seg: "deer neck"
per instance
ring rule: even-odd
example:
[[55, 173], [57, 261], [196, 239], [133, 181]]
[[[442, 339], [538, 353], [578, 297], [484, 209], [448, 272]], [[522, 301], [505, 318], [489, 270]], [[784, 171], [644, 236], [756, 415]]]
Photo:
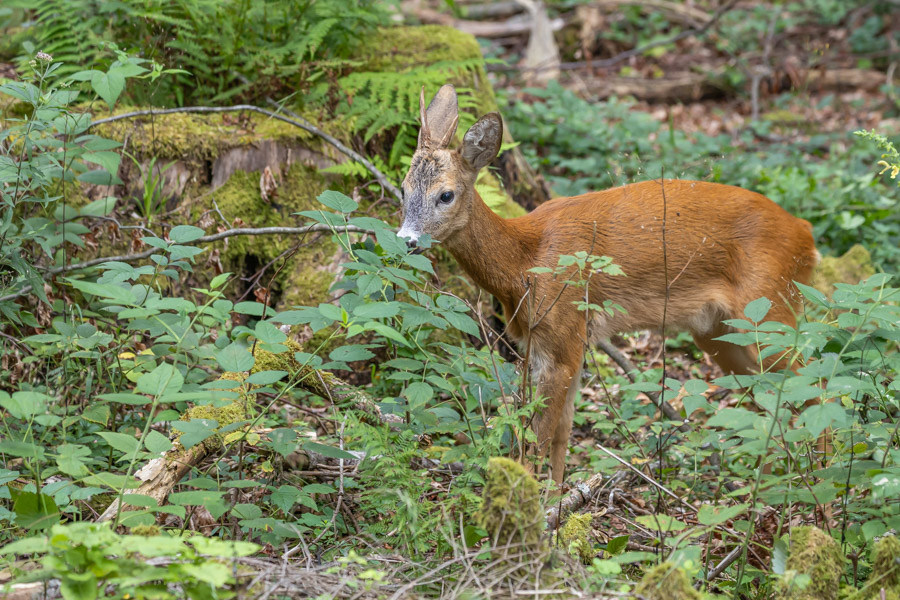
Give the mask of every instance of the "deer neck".
[[525, 272], [534, 265], [534, 251], [540, 238], [523, 219], [506, 220], [495, 214], [475, 191], [471, 215], [466, 226], [452, 235], [444, 244], [464, 270], [482, 288], [496, 297], [505, 305], [515, 306], [525, 291]]

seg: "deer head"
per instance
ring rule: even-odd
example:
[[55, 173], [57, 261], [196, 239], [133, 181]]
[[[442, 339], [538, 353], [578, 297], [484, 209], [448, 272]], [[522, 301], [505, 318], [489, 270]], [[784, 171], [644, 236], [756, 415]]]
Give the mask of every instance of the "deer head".
[[424, 86], [420, 96], [421, 127], [416, 151], [412, 158], [410, 168], [401, 186], [403, 197], [403, 224], [397, 235], [407, 238], [409, 246], [414, 246], [421, 235], [427, 234], [438, 240], [447, 240], [466, 226], [470, 217], [472, 204], [476, 200], [475, 181], [478, 171], [492, 161], [499, 151], [502, 137], [502, 122], [499, 113], [489, 113], [477, 121], [466, 133], [461, 148], [450, 150], [449, 146], [454, 137], [458, 122], [458, 110], [457, 95], [452, 85], [443, 85], [425, 109]]

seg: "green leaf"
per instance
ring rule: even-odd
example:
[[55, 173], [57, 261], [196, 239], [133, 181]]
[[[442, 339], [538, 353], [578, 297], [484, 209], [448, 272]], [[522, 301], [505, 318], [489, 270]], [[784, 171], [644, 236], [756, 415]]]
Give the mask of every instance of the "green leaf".
[[144, 444], [149, 452], [160, 455], [170, 450], [174, 446], [167, 436], [155, 430], [150, 430], [144, 440]]
[[60, 518], [59, 510], [53, 498], [48, 495], [22, 491], [9, 487], [10, 494], [13, 501], [13, 511], [16, 515], [16, 524], [26, 529], [45, 529], [58, 522]]
[[173, 394], [180, 391], [184, 383], [184, 378], [180, 371], [174, 366], [168, 363], [163, 363], [158, 366], [152, 371], [142, 374], [137, 381], [137, 391], [156, 397], [168, 394]]
[[168, 236], [173, 242], [180, 244], [184, 244], [195, 240], [205, 235], [205, 231], [199, 227], [188, 225], [178, 225], [171, 229]]
[[752, 301], [745, 307], [744, 312], [745, 315], [751, 322], [758, 323], [762, 322], [772, 305], [771, 301], [764, 297]]
[[139, 449], [139, 440], [131, 435], [113, 432], [98, 432], [98, 435], [104, 439], [113, 448], [122, 452], [129, 458]]
[[303, 487], [303, 492], [309, 494], [330, 494], [338, 492], [334, 487], [326, 484], [317, 483], [313, 483]]
[[82, 292], [95, 296], [111, 299], [121, 304], [129, 305], [133, 305], [135, 301], [131, 290], [122, 287], [116, 284], [101, 284], [67, 278], [66, 279], [71, 285]]
[[35, 536], [17, 540], [0, 547], [0, 556], [13, 555], [20, 555], [39, 554], [47, 552], [50, 548], [48, 537]]
[[192, 419], [189, 421], [178, 421], [172, 424], [172, 427], [183, 434], [177, 439], [185, 449], [189, 449], [201, 442], [214, 435], [218, 426], [218, 422], [212, 419]]
[[322, 204], [331, 209], [344, 213], [349, 213], [355, 211], [358, 207], [358, 203], [345, 195], [339, 192], [331, 190], [327, 190], [320, 194], [317, 198]]
[[43, 448], [38, 446], [33, 443], [14, 440], [0, 440], [0, 453], [4, 453], [15, 457], [28, 458], [43, 459], [45, 453]]
[[200, 553], [204, 555], [228, 558], [233, 558], [249, 556], [257, 552], [262, 548], [257, 544], [249, 542], [226, 540], [201, 536], [193, 536], [187, 541]]
[[74, 478], [79, 478], [89, 474], [84, 458], [90, 456], [91, 452], [89, 448], [85, 446], [77, 444], [63, 444], [56, 449], [58, 453], [56, 457], [56, 461], [57, 465], [62, 472]]
[[711, 427], [721, 427], [731, 429], [740, 430], [752, 427], [757, 420], [761, 418], [759, 414], [742, 408], [726, 408], [719, 411], [707, 421], [707, 425]]
[[656, 531], [670, 532], [675, 531], [680, 531], [686, 528], [686, 524], [669, 515], [662, 514], [656, 515], [642, 515], [635, 518], [636, 521], [651, 530]]
[[5, 392], [0, 392], [0, 406], [7, 410], [13, 418], [21, 420], [27, 420], [34, 416], [45, 412], [48, 402], [52, 400], [49, 396], [38, 392], [30, 391], [21, 391], [13, 393], [11, 397]]
[[813, 436], [817, 436], [836, 422], [843, 422], [846, 416], [845, 411], [839, 403], [833, 402], [818, 404], [810, 406], [804, 410], [800, 417], [798, 423], [807, 429]]
[[109, 151], [102, 151], [100, 152], [92, 152], [83, 154], [81, 158], [86, 162], [90, 162], [99, 165], [111, 175], [117, 175], [121, 159], [121, 154]]
[[[105, 427], [109, 420], [111, 413], [109, 405], [104, 403], [100, 403], [98, 404], [93, 404], [81, 413], [81, 418], [88, 422], [97, 424]], [[147, 402], [147, 398], [143, 397], [145, 403]]]
[[210, 490], [194, 490], [190, 491], [178, 492], [169, 494], [167, 501], [173, 505], [185, 506], [193, 505], [198, 506], [205, 506], [223, 499], [225, 492]]
[[267, 370], [265, 371], [260, 371], [251, 375], [246, 379], [246, 383], [256, 385], [269, 385], [281, 380], [288, 375], [288, 372], [279, 370]]
[[269, 495], [269, 501], [285, 513], [288, 513], [303, 493], [295, 487], [288, 485], [282, 485]]
[[261, 321], [256, 324], [254, 333], [255, 337], [261, 341], [268, 344], [281, 344], [287, 340], [287, 335], [270, 322]]
[[144, 405], [150, 403], [151, 399], [143, 395], [128, 393], [108, 393], [98, 395], [98, 398], [109, 402], [133, 405]]
[[743, 503], [738, 505], [729, 507], [717, 506], [706, 504], [702, 505], [698, 513], [698, 520], [701, 524], [709, 526], [724, 523], [735, 518], [747, 510], [749, 504]]
[[621, 554], [626, 548], [631, 535], [623, 535], [611, 538], [607, 544], [607, 552], [613, 556]]
[[358, 457], [350, 453], [340, 449], [315, 442], [305, 442], [302, 446], [305, 450], [318, 453], [324, 456], [338, 459], [353, 460], [357, 460]]
[[232, 343], [217, 353], [216, 359], [220, 367], [227, 372], [242, 372], [250, 370], [255, 365], [255, 358], [249, 351], [248, 347], [242, 343], [237, 341]]
[[100, 71], [91, 71], [91, 85], [94, 90], [107, 104], [111, 111], [114, 106], [125, 85], [125, 78], [122, 73], [114, 69], [110, 69], [109, 73], [104, 73]]
[[467, 315], [459, 312], [449, 311], [443, 311], [439, 313], [456, 329], [480, 339], [480, 334], [479, 327], [473, 319]]
[[364, 346], [356, 344], [338, 347], [329, 353], [330, 360], [349, 362], [365, 360], [376, 356]]
[[353, 315], [362, 319], [388, 318], [397, 315], [400, 311], [399, 302], [378, 302], [376, 303], [362, 304], [353, 309]]
[[416, 382], [411, 384], [404, 390], [402, 395], [408, 399], [411, 405], [417, 407], [424, 404], [433, 397], [433, 390], [431, 386], [424, 382]]

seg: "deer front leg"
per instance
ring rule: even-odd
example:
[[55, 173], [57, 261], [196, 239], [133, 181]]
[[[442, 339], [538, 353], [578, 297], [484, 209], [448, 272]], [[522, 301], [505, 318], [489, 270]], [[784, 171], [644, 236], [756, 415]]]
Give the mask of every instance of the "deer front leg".
[[551, 477], [555, 483], [561, 484], [564, 478], [566, 457], [574, 412], [574, 396], [580, 382], [581, 358], [578, 354], [577, 359], [573, 358], [563, 363], [534, 374], [540, 376], [537, 390], [539, 395], [545, 398], [545, 405], [541, 413], [536, 417], [534, 428], [537, 440], [536, 447], [538, 457], [543, 458], [549, 451], [550, 459]]

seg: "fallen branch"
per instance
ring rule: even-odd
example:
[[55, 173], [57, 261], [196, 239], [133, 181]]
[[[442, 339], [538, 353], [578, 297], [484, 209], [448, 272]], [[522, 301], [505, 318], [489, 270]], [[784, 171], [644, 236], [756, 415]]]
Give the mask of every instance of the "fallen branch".
[[[495, 38], [529, 34], [533, 25], [532, 19], [526, 19], [515, 17], [499, 22], [485, 22], [455, 18], [451, 15], [427, 8], [419, 8], [414, 11], [415, 16], [424, 23], [445, 25], [477, 37], [488, 38]], [[557, 31], [563, 28], [565, 23], [562, 19], [556, 18], [549, 22], [552, 31]]]
[[578, 483], [572, 491], [555, 506], [548, 510], [546, 513], [548, 527], [551, 531], [556, 529], [561, 522], [569, 515], [577, 511], [590, 502], [594, 498], [601, 488], [605, 479], [602, 475], [598, 473], [590, 477], [587, 481]]
[[[652, 49], [673, 44], [690, 37], [703, 35], [717, 23], [723, 15], [731, 9], [739, 0], [731, 0], [716, 11], [716, 13], [701, 26], [689, 29], [671, 37], [651, 42], [621, 53], [608, 59], [568, 62], [560, 64], [558, 68], [562, 70], [576, 70], [588, 66], [592, 68], [605, 68], [614, 66], [628, 59], [642, 54]], [[498, 65], [488, 65], [488, 71], [526, 71], [530, 69], [524, 67]], [[530, 70], [538, 70], [545, 67], [537, 67]]]
[[347, 156], [363, 165], [376, 179], [399, 202], [403, 200], [398, 188], [392, 184], [388, 178], [368, 160], [333, 137], [298, 116], [294, 118], [289, 118], [275, 112], [254, 105], [242, 104], [225, 107], [197, 106], [165, 109], [151, 109], [129, 112], [93, 121], [91, 127], [107, 123], [144, 116], [184, 113], [214, 113], [247, 111], [260, 113], [274, 119], [285, 122], [300, 128], [321, 138]]
[[[355, 226], [332, 227], [324, 224], [317, 224], [301, 227], [236, 228], [198, 238], [189, 243], [198, 244], [209, 243], [236, 236], [245, 235], [251, 236], [260, 235], [303, 235], [316, 232], [328, 232], [369, 233], [371, 230]], [[112, 256], [100, 257], [84, 261], [50, 268], [40, 267], [35, 268], [51, 276], [92, 267], [108, 262], [136, 262], [148, 258], [160, 250], [156, 248], [152, 248], [144, 252]], [[0, 297], [0, 302], [14, 299], [30, 292], [34, 288], [28, 285], [15, 293]]]

